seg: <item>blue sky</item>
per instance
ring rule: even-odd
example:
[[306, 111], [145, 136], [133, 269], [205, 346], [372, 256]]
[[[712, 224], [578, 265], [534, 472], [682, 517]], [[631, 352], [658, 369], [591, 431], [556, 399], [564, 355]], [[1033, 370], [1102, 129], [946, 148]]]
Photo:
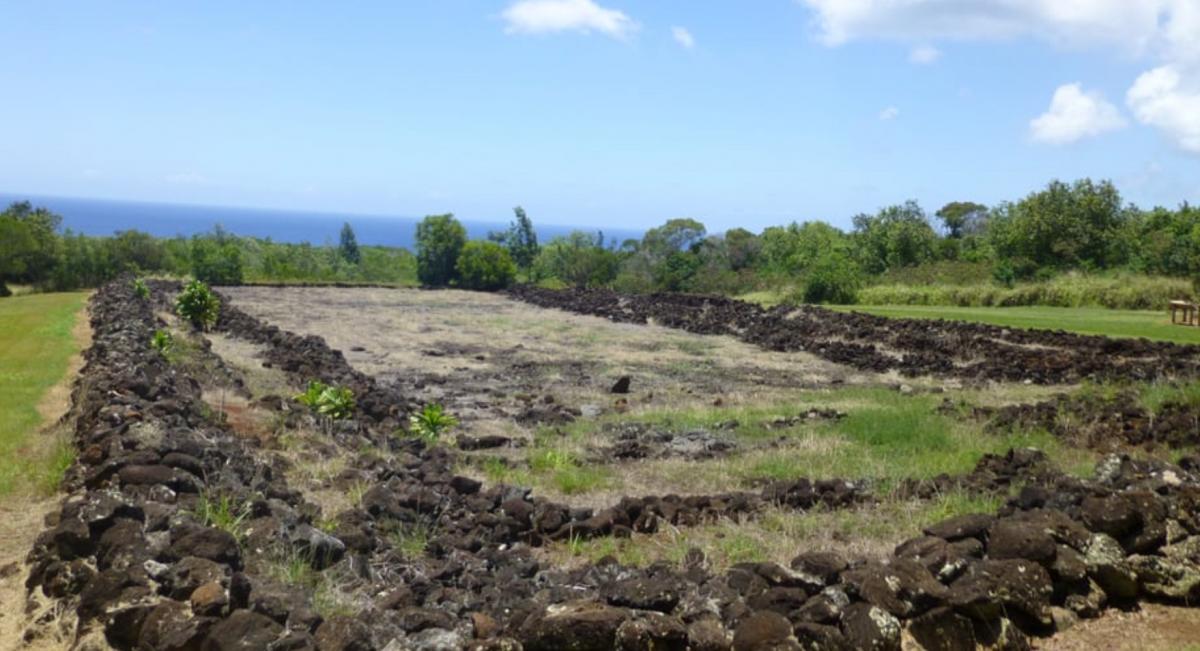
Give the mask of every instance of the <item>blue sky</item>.
[[735, 226], [758, 228], [791, 220], [822, 219], [846, 228], [853, 214], [915, 197], [931, 212], [951, 199], [991, 203], [1024, 195], [1052, 178], [1113, 178], [1127, 198], [1144, 205], [1200, 201], [1200, 52], [1191, 27], [1200, 27], [1200, 0], [812, 0], [522, 0], [446, 2], [205, 2], [5, 3], [0, 9], [0, 76], [7, 92], [0, 106], [0, 192], [409, 215], [452, 211], [467, 219], [507, 220], [511, 206], [522, 203], [535, 221], [642, 229], [673, 217], [695, 217], [715, 231]]

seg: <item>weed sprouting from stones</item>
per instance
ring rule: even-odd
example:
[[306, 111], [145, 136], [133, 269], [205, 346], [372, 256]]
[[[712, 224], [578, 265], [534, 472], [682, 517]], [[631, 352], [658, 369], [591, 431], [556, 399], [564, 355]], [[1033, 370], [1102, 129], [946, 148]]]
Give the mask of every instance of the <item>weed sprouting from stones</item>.
[[370, 483], [364, 480], [356, 480], [348, 486], [347, 495], [353, 505], [361, 505], [364, 496], [371, 486]]
[[174, 338], [170, 332], [162, 329], [159, 329], [154, 332], [149, 346], [165, 358], [171, 353], [175, 346]]
[[196, 327], [206, 330], [216, 324], [220, 310], [220, 301], [206, 284], [198, 280], [192, 280], [185, 287], [178, 296], [176, 300], [176, 311], [178, 315], [192, 323]]
[[193, 513], [202, 524], [222, 530], [230, 534], [241, 544], [247, 533], [247, 528], [245, 522], [250, 513], [250, 505], [246, 503], [237, 503], [232, 497], [225, 495], [215, 496], [202, 492]]
[[414, 523], [397, 523], [388, 531], [387, 536], [394, 549], [406, 560], [412, 560], [424, 554], [432, 536], [432, 527], [422, 522]]
[[446, 412], [440, 404], [432, 403], [423, 407], [421, 411], [410, 417], [410, 433], [431, 445], [438, 442], [442, 434], [459, 424], [458, 419]]
[[144, 300], [148, 299], [150, 295], [150, 290], [142, 278], [138, 278], [133, 281], [133, 289], [136, 296], [140, 299]]

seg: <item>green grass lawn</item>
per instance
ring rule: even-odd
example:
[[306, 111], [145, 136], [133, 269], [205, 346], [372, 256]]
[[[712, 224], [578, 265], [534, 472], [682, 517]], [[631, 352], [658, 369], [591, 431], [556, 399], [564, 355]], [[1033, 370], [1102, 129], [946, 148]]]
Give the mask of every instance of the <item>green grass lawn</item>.
[[856, 311], [890, 317], [941, 319], [978, 322], [1001, 326], [1037, 329], [1059, 329], [1083, 334], [1104, 335], [1112, 337], [1137, 337], [1188, 344], [1200, 344], [1200, 328], [1172, 325], [1167, 312], [1115, 310], [1100, 308], [1018, 307], [976, 307], [854, 305], [831, 307], [841, 311]]
[[44, 472], [43, 463], [54, 460], [40, 459], [30, 449], [31, 437], [43, 423], [36, 407], [48, 389], [61, 380], [66, 372], [69, 358], [77, 351], [78, 346], [72, 335], [76, 315], [84, 305], [87, 293], [38, 294], [0, 299], [0, 495], [11, 493], [27, 481], [40, 479]]

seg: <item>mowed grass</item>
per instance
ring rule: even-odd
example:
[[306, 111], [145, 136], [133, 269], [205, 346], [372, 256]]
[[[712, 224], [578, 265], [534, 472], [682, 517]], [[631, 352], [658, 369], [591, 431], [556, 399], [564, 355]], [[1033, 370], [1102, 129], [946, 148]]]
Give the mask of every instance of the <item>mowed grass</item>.
[[1015, 328], [1061, 330], [1083, 334], [1125, 338], [1143, 338], [1187, 344], [1200, 344], [1200, 328], [1172, 324], [1166, 311], [1139, 311], [1092, 308], [1028, 307], [980, 307], [851, 305], [831, 307], [836, 310], [850, 312], [854, 311], [896, 318], [940, 319], [976, 322]]
[[72, 333], [77, 313], [83, 308], [87, 293], [37, 294], [0, 299], [0, 495], [7, 495], [32, 482], [41, 483], [47, 474], [56, 472], [63, 463], [62, 454], [38, 455], [33, 438], [43, 423], [37, 407], [47, 390], [64, 378], [70, 357], [79, 349]]

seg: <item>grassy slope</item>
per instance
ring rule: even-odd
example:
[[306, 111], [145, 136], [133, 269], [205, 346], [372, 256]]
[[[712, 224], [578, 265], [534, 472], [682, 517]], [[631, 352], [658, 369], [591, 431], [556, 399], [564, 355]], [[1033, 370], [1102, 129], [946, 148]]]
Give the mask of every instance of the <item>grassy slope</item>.
[[72, 333], [76, 315], [83, 306], [87, 293], [73, 293], [39, 294], [0, 299], [0, 494], [9, 493], [17, 487], [23, 473], [29, 471], [30, 455], [25, 449], [31, 436], [42, 423], [37, 409], [38, 402], [49, 388], [61, 380], [66, 371], [69, 358], [78, 350]]
[[1099, 308], [1019, 307], [979, 307], [855, 305], [832, 307], [844, 311], [858, 311], [890, 317], [947, 319], [978, 322], [1010, 327], [1049, 329], [1058, 329], [1085, 334], [1104, 335], [1114, 337], [1136, 337], [1190, 344], [1200, 344], [1200, 328], [1172, 325], [1167, 312], [1114, 310]]

